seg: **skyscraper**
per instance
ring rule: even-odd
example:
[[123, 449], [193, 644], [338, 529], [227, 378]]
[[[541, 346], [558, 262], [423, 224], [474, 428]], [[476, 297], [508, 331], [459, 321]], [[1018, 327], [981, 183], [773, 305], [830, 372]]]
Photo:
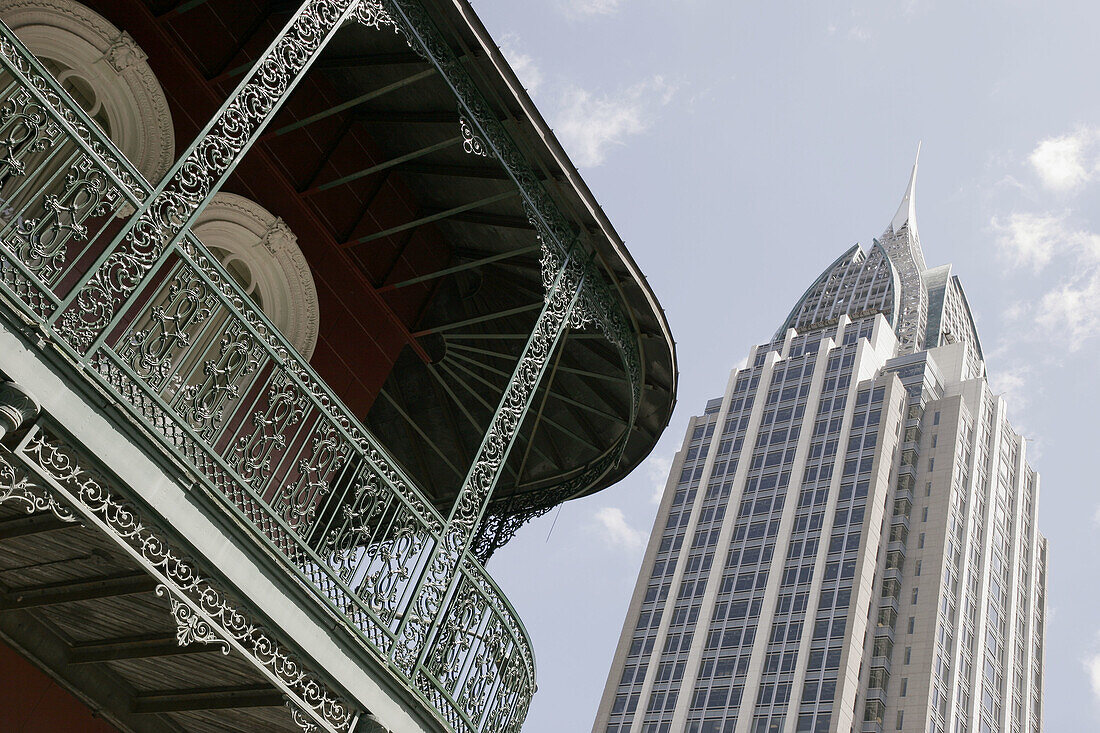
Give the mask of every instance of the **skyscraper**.
[[751, 348], [746, 367], [732, 372], [725, 393], [691, 421], [667, 483], [595, 723], [593, 733], [808, 733], [897, 730], [918, 733], [1037, 733], [1041, 730], [1046, 541], [1036, 528], [1039, 477], [1026, 461], [1026, 443], [1007, 423], [1005, 402], [988, 388], [981, 345], [960, 282], [949, 265], [928, 269], [921, 250], [914, 211], [915, 164], [903, 201], [882, 237], [866, 253], [857, 245], [841, 255], [806, 291], [769, 343]]

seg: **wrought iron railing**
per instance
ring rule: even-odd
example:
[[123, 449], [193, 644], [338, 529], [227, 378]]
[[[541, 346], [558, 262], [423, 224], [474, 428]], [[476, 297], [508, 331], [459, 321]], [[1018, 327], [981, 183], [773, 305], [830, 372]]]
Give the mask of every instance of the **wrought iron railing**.
[[109, 324], [90, 339], [81, 325], [88, 315], [79, 294], [95, 278], [127, 278], [116, 249], [131, 213], [148, 202], [155, 191], [2, 22], [0, 27], [0, 294], [79, 368], [79, 373], [110, 393], [143, 431], [190, 470], [220, 506], [237, 517], [267, 551], [302, 580], [308, 589], [381, 664], [400, 677], [455, 731], [518, 731], [536, 686], [530, 642], [515, 612], [479, 563], [465, 554], [449, 580], [430, 634], [412, 644], [401, 637], [405, 612], [424, 602], [421, 579], [446, 532], [446, 521], [192, 234], [163, 251], [140, 277], [122, 284], [126, 302], [108, 314]]

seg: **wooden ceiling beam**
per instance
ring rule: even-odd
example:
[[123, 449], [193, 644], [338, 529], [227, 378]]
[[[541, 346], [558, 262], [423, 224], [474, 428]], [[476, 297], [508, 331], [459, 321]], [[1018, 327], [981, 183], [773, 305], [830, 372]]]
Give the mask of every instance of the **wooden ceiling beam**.
[[421, 71], [365, 93], [341, 103], [335, 105], [262, 135], [260, 139], [268, 139], [274, 136], [283, 135], [302, 128], [321, 120], [361, 105], [391, 92], [432, 76], [437, 72], [432, 68]]
[[158, 583], [155, 579], [143, 572], [97, 577], [12, 589], [0, 597], [0, 611], [11, 611], [77, 602], [152, 592]]
[[[527, 230], [534, 230], [534, 226], [524, 217], [495, 214], [473, 211], [454, 213], [449, 218], [454, 221], [494, 227]], [[426, 210], [425, 214], [434, 213], [430, 210]]]
[[137, 714], [152, 714], [263, 707], [284, 707], [287, 698], [283, 693], [268, 685], [252, 686], [218, 687], [190, 689], [164, 690], [140, 693], [134, 696], [132, 703], [132, 711]]
[[249, 43], [263, 27], [271, 16], [280, 11], [278, 7], [289, 5], [285, 2], [277, 2], [267, 4], [259, 10], [243, 33], [236, 37], [236, 42], [230, 51], [225, 54], [208, 76], [208, 80], [214, 84], [218, 84], [227, 77], [227, 73], [231, 69], [230, 65], [237, 56], [243, 52]]
[[416, 332], [412, 335], [417, 338], [432, 333], [441, 333], [456, 329], [518, 314], [542, 309], [544, 305], [542, 301], [505, 310], [496, 311], [467, 319], [433, 327]]
[[355, 110], [354, 119], [367, 124], [387, 124], [402, 125], [425, 124], [459, 124], [459, 115], [457, 110], [397, 110], [373, 109]]
[[385, 53], [363, 54], [357, 54], [349, 56], [328, 56], [324, 55], [314, 63], [314, 68], [325, 69], [343, 69], [366, 68], [407, 64], [427, 64], [428, 62], [415, 52], [410, 50]]
[[221, 652], [221, 646], [202, 643], [194, 643], [181, 646], [174, 634], [161, 634], [106, 639], [76, 644], [71, 647], [68, 654], [69, 664], [88, 664], [127, 660], [151, 658], [200, 653]]
[[460, 134], [424, 147], [403, 154], [325, 183], [309, 187], [299, 192], [304, 198], [332, 188], [350, 183], [354, 181], [376, 173], [394, 168], [405, 162], [428, 155], [434, 152], [459, 144], [462, 140]]
[[187, 1], [178, 3], [169, 9], [155, 16], [158, 21], [169, 19], [174, 16], [182, 15], [209, 2], [209, 0], [185, 0]]
[[442, 269], [435, 272], [380, 287], [378, 292], [384, 292], [405, 287], [490, 264], [503, 260], [531, 253], [540, 250], [538, 245], [500, 253], [469, 261], [462, 264]]
[[345, 247], [365, 243], [390, 236], [397, 233], [449, 218], [468, 211], [519, 196], [519, 189], [509, 188], [509, 190], [489, 196], [464, 204], [444, 210], [436, 210], [432, 213], [426, 213], [408, 222], [385, 229], [381, 231], [349, 240], [341, 246]]
[[[335, 235], [322, 218], [298, 193], [297, 188], [287, 175], [282, 165], [277, 163], [269, 148], [263, 145], [254, 145], [249, 152], [270, 175], [269, 180], [286, 196], [298, 215], [309, 223], [313, 231], [297, 231], [298, 236], [317, 237], [319, 245], [331, 247], [344, 262], [345, 267], [361, 285], [363, 294], [377, 305], [389, 323], [422, 362], [428, 363], [430, 359], [427, 353], [411, 334], [407, 325], [374, 288], [364, 272], [354, 262], [348, 254], [339, 250]], [[206, 96], [211, 111], [218, 109], [224, 101], [224, 95], [207, 82], [197, 67], [193, 54], [185, 51], [166, 23], [158, 23], [148, 6], [138, 2], [131, 20], [135, 37], [142, 36], [142, 44], [161, 49], [166, 54], [163, 63], [167, 66], [175, 66], [178, 72], [172, 76], [175, 88], [186, 88]], [[191, 120], [200, 130], [206, 123], [206, 115], [198, 115], [199, 119]], [[249, 181], [241, 179], [247, 189]]]
[[0, 520], [0, 541], [37, 534], [62, 530], [82, 526], [78, 523], [63, 521], [51, 513], [44, 513], [26, 516], [19, 516]]

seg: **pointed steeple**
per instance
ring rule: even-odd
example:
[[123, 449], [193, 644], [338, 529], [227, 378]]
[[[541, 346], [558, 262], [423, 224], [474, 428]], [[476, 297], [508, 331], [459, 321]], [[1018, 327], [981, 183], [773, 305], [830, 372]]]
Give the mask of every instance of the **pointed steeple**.
[[908, 185], [900, 205], [891, 223], [892, 232], [898, 232], [903, 226], [908, 225], [909, 232], [915, 239], [917, 231], [915, 213], [915, 185], [919, 160], [920, 142], [918, 142], [917, 152]]

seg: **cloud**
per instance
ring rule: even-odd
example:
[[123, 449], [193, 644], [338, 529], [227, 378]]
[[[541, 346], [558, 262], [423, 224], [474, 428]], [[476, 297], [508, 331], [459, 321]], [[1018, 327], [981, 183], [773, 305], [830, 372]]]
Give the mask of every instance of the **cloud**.
[[1027, 366], [1018, 365], [1006, 369], [1002, 367], [989, 375], [990, 390], [994, 393], [1002, 396], [1011, 409], [1022, 410], [1028, 403], [1028, 396], [1031, 391], [1028, 385], [1028, 379], [1032, 369]]
[[508, 61], [510, 66], [531, 96], [535, 95], [537, 91], [542, 85], [544, 78], [540, 68], [532, 57], [520, 50], [520, 38], [515, 34], [508, 33], [503, 36], [500, 49]]
[[847, 38], [851, 40], [862, 41], [869, 41], [872, 37], [871, 31], [862, 26], [854, 25], [847, 31]]
[[1097, 701], [1100, 701], [1100, 652], [1095, 652], [1086, 657], [1083, 661], [1088, 677], [1092, 694]]
[[1005, 320], [1018, 323], [1029, 319], [1034, 328], [1032, 335], [1044, 338], [1055, 338], [1072, 352], [1080, 349], [1083, 344], [1100, 332], [1100, 234], [1072, 227], [1067, 223], [1068, 214], [1047, 214], [1013, 213], [1005, 222], [994, 216], [990, 225], [998, 234], [998, 243], [1001, 257], [1013, 267], [1030, 267], [1036, 274], [1057, 261], [1063, 276], [1052, 286], [1048, 286], [1038, 299], [1029, 303], [1016, 303], [1004, 313]]
[[1028, 437], [1030, 432], [1027, 426], [1027, 409], [1036, 395], [1041, 392], [1041, 386], [1037, 387], [1032, 380], [1032, 367], [1019, 364], [1006, 368], [1000, 367], [987, 374], [991, 391], [1004, 399], [1011, 423], [1017, 432], [1027, 438], [1027, 457], [1029, 461], [1038, 460], [1041, 456], [1043, 447], [1040, 439]]
[[[1019, 300], [1002, 314], [1005, 320], [1014, 324], [1015, 331], [1040, 340], [1053, 340], [1070, 351], [1077, 351], [1100, 331], [1100, 235], [1069, 220], [1072, 212], [1068, 209], [1059, 213], [1014, 212], [1006, 217], [993, 216], [989, 222], [996, 237], [998, 256], [1012, 268], [1029, 268], [1035, 275], [1049, 268], [1057, 268], [1057, 276], [1032, 281], [1041, 285], [1040, 296]], [[1075, 192], [1100, 177], [1100, 127], [1080, 127], [1072, 133], [1041, 140], [1027, 159], [1045, 188], [1055, 192]], [[1024, 394], [1010, 385], [1008, 390]]]
[[595, 94], [579, 86], [570, 86], [564, 90], [551, 117], [555, 124], [555, 132], [579, 166], [597, 166], [603, 163], [611, 147], [624, 145], [626, 138], [640, 133], [647, 129], [652, 120], [654, 108], [669, 103], [676, 89], [660, 75], [613, 94]]
[[1068, 223], [1068, 212], [1057, 214], [1038, 214], [1013, 212], [1006, 222], [995, 216], [991, 218], [991, 227], [997, 234], [1002, 256], [1014, 267], [1030, 266], [1037, 272], [1041, 270], [1057, 255], [1072, 254], [1083, 266], [1100, 262], [1100, 236], [1090, 231], [1072, 228]]
[[903, 13], [907, 18], [911, 18], [925, 9], [923, 0], [904, 0], [902, 7]]
[[1056, 335], [1068, 345], [1070, 351], [1077, 351], [1085, 341], [1096, 334], [1100, 324], [1100, 268], [1093, 266], [1072, 276], [1044, 294], [1039, 303], [1035, 319], [1036, 324], [1044, 331]]
[[[540, 104], [555, 130], [556, 135], [578, 165], [592, 167], [602, 164], [609, 150], [615, 146], [624, 145], [627, 138], [645, 131], [652, 121], [655, 109], [668, 104], [677, 88], [659, 74], [612, 94], [601, 94], [545, 73], [533, 56], [524, 51], [519, 36], [511, 32], [502, 37], [501, 51], [522, 84], [531, 96], [539, 96]], [[601, 0], [588, 5], [619, 5], [618, 1]]]
[[[863, 42], [871, 40], [873, 36], [872, 32], [864, 26], [856, 24], [849, 26], [842, 36], [848, 40]], [[835, 37], [840, 29], [836, 23], [829, 23], [826, 27], [826, 34], [831, 37]]]
[[1031, 266], [1035, 271], [1039, 271], [1049, 263], [1056, 249], [1066, 244], [1069, 236], [1064, 224], [1064, 216], [1042, 215], [1027, 213], [1012, 213], [1006, 223], [995, 216], [991, 221], [991, 226], [998, 234], [998, 243], [1001, 255], [1014, 267]]
[[664, 456], [650, 455], [645, 464], [645, 470], [646, 480], [652, 488], [651, 499], [652, 504], [658, 504], [663, 497], [669, 473], [672, 466], [673, 456]]
[[1094, 524], [1100, 525], [1100, 505], [1098, 505], [1095, 510], [1092, 519]]
[[[1026, 215], [1019, 219], [1014, 214], [1008, 227], [1004, 227], [1001, 241], [1006, 257], [1018, 266], [1030, 263], [1037, 273], [1056, 258], [1060, 258], [1064, 275], [1055, 285], [1046, 288], [1036, 302], [1012, 304], [1003, 315], [1006, 321], [1019, 324], [1029, 321], [1034, 326], [1032, 335], [1055, 340], [1073, 352], [1100, 332], [1100, 236], [1091, 232], [1067, 230], [1060, 220]], [[1010, 383], [1006, 389], [1024, 394], [1024, 390], [1014, 390]]]
[[1039, 178], [1042, 185], [1051, 190], [1059, 192], [1069, 192], [1078, 189], [1088, 182], [1096, 173], [1098, 160], [1095, 148], [1098, 137], [1098, 130], [1082, 127], [1073, 133], [1059, 137], [1049, 138], [1041, 140], [1029, 157], [1029, 161]]
[[645, 547], [646, 537], [643, 532], [632, 527], [628, 524], [622, 511], [616, 507], [603, 507], [596, 512], [595, 519], [600, 529], [602, 538], [606, 544], [614, 548], [623, 549], [632, 553], [639, 552]]
[[623, 0], [564, 0], [563, 7], [567, 15], [584, 17], [586, 16], [611, 15], [617, 12], [623, 4]]

